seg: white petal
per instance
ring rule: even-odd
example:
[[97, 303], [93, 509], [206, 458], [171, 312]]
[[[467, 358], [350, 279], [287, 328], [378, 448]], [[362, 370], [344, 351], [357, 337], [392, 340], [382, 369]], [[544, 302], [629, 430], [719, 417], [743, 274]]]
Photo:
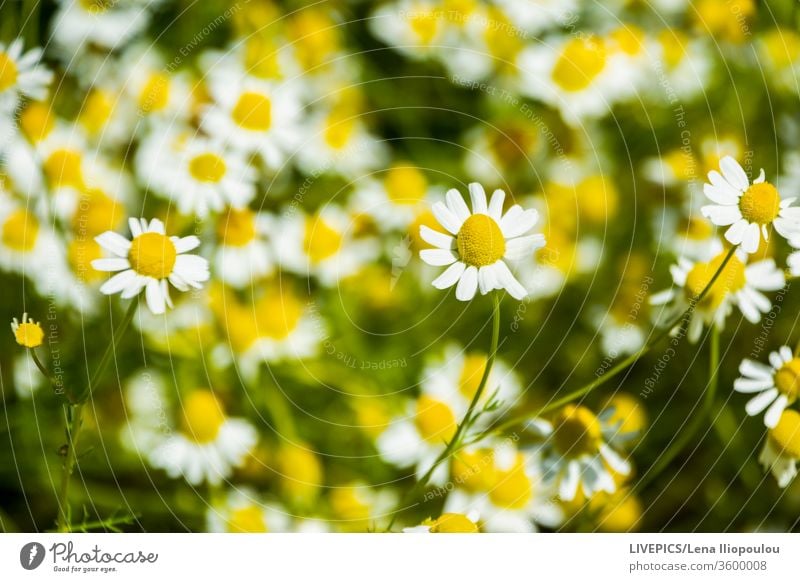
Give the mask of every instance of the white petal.
[[746, 220], [742, 219], [734, 223], [726, 232], [724, 236], [727, 240], [733, 244], [740, 244], [742, 241], [745, 233], [749, 224]]
[[580, 468], [577, 461], [569, 461], [566, 470], [566, 474], [562, 476], [561, 482], [559, 484], [559, 497], [564, 501], [570, 501], [574, 499], [577, 492], [578, 486], [580, 479]]
[[619, 454], [606, 444], [605, 443], [600, 446], [600, 452], [603, 458], [614, 471], [623, 475], [628, 475], [631, 470], [631, 466], [629, 462], [621, 457]]
[[433, 266], [443, 266], [452, 264], [458, 259], [452, 251], [444, 249], [426, 249], [421, 251], [420, 252], [420, 258], [426, 263]]
[[458, 233], [464, 220], [459, 220], [442, 202], [438, 202], [432, 205], [432, 211], [438, 222], [449, 232], [454, 235]]
[[488, 214], [498, 222], [501, 220], [505, 195], [505, 191], [498, 189], [493, 192], [488, 208]]
[[701, 210], [702, 215], [710, 220], [714, 224], [718, 226], [726, 226], [734, 223], [742, 218], [741, 212], [738, 206], [708, 205], [702, 207]]
[[543, 234], [536, 234], [512, 239], [506, 242], [506, 251], [504, 257], [509, 260], [515, 261], [531, 257], [535, 250], [544, 246], [546, 242]]
[[460, 192], [455, 189], [450, 189], [446, 194], [446, 200], [447, 206], [456, 217], [463, 223], [470, 215], [469, 209]]
[[456, 288], [456, 299], [463, 301], [468, 301], [473, 298], [477, 290], [477, 286], [478, 272], [476, 266], [469, 266], [465, 271], [461, 277]]
[[132, 270], [126, 270], [113, 276], [100, 287], [100, 292], [107, 295], [118, 293], [125, 288], [136, 278], [137, 274]]
[[745, 409], [748, 415], [753, 416], [760, 414], [763, 410], [773, 402], [778, 395], [778, 391], [776, 387], [771, 389], [767, 390], [756, 396], [747, 402]]
[[777, 425], [783, 412], [786, 408], [788, 403], [788, 398], [782, 393], [768, 409], [764, 417], [764, 423], [766, 427], [773, 428]]
[[718, 204], [727, 205], [736, 204], [742, 193], [731, 185], [716, 171], [712, 171], [707, 175], [712, 184], [704, 184], [704, 192], [708, 198]]
[[746, 190], [749, 186], [749, 181], [746, 174], [737, 161], [730, 156], [725, 156], [720, 162], [720, 168], [725, 179], [734, 187], [742, 191]]
[[758, 248], [761, 236], [759, 225], [755, 223], [750, 223], [747, 227], [742, 238], [741, 249], [748, 253], [755, 253]]
[[160, 281], [156, 279], [150, 279], [146, 286], [146, 296], [147, 304], [152, 313], [156, 314], [156, 315], [164, 313], [166, 309], [165, 304], [165, 298], [163, 294]]
[[92, 268], [98, 271], [108, 272], [112, 272], [124, 270], [130, 268], [130, 264], [128, 260], [124, 258], [102, 258], [93, 260], [91, 263]]
[[764, 364], [748, 359], [744, 359], [739, 366], [739, 370], [741, 374], [749, 378], [756, 379], [772, 379], [774, 371], [772, 368]]
[[199, 247], [201, 243], [199, 238], [193, 235], [192, 236], [182, 237], [170, 237], [175, 247], [177, 253], [184, 253]]
[[774, 383], [772, 378], [761, 379], [743, 378], [740, 377], [735, 380], [733, 385], [734, 391], [741, 393], [756, 393], [774, 387]]
[[164, 224], [161, 220], [157, 218], [153, 218], [150, 222], [147, 230], [150, 232], [154, 232], [160, 234], [165, 234], [165, 229]]
[[107, 231], [95, 237], [95, 240], [100, 246], [118, 256], [123, 257], [127, 257], [131, 246], [131, 242], [117, 233], [112, 231]]
[[451, 236], [434, 230], [424, 225], [421, 225], [420, 230], [420, 237], [426, 242], [440, 249], [453, 249], [455, 246], [455, 239]]
[[518, 300], [524, 299], [527, 295], [527, 291], [517, 280], [504, 262], [500, 260], [493, 265], [495, 276], [500, 286], [505, 289], [512, 297]]
[[141, 235], [143, 231], [140, 219], [133, 218], [129, 218], [129, 226], [131, 233], [134, 238]]
[[786, 346], [781, 346], [778, 351], [784, 362], [786, 363], [790, 362], [793, 358], [793, 353], [790, 347]]
[[493, 270], [491, 266], [480, 267], [478, 271], [478, 283], [480, 292], [484, 295], [495, 289], [495, 280]]
[[208, 261], [204, 258], [197, 255], [185, 254], [176, 256], [174, 271], [177, 274], [191, 285], [198, 288], [201, 287], [195, 283], [209, 280]]
[[461, 262], [456, 262], [449, 267], [438, 277], [431, 284], [438, 289], [445, 289], [450, 287], [456, 283], [464, 272], [466, 268], [465, 264]]
[[472, 214], [487, 214], [488, 211], [486, 194], [483, 186], [478, 183], [470, 183], [468, 187], [471, 199], [472, 209]]

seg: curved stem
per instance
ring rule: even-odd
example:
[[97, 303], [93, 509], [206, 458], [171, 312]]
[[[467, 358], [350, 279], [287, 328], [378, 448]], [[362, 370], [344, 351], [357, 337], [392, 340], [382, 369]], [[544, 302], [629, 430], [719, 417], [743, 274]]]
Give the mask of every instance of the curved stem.
[[[500, 301], [499, 292], [493, 292], [494, 301], [492, 337], [486, 364], [478, 387], [473, 396], [464, 417], [457, 427], [453, 436], [428, 470], [415, 484], [401, 503], [401, 510], [407, 501], [415, 498], [428, 482], [437, 468], [451, 456], [459, 447], [465, 431], [470, 425], [474, 419], [474, 412], [485, 390], [495, 360], [499, 342], [500, 312]], [[396, 510], [387, 528], [390, 530], [395, 523], [398, 513]]]
[[661, 473], [688, 444], [694, 440], [703, 423], [713, 411], [718, 384], [719, 353], [720, 333], [717, 325], [712, 325], [711, 336], [709, 366], [709, 379], [703, 404], [686, 429], [680, 433], [680, 437], [673, 440], [665, 452], [661, 455], [653, 466], [633, 488], [637, 491], [641, 490]]
[[706, 296], [723, 271], [727, 264], [733, 256], [738, 247], [734, 246], [729, 250], [721, 264], [708, 283], [698, 295], [690, 301], [689, 307], [669, 323], [644, 346], [623, 360], [601, 376], [596, 378], [591, 382], [544, 406], [534, 413], [528, 413], [517, 416], [488, 429], [466, 444], [471, 444], [491, 435], [524, 423], [529, 419], [538, 417], [590, 393], [613, 378], [633, 364], [669, 335], [676, 326], [680, 325], [678, 336], [682, 337], [689, 322], [697, 306]]
[[64, 405], [67, 442], [66, 456], [62, 467], [61, 484], [58, 499], [59, 515], [58, 513], [57, 532], [71, 532], [71, 512], [69, 504], [69, 495], [71, 476], [74, 469], [77, 457], [77, 445], [82, 423], [83, 404], [70, 404]]

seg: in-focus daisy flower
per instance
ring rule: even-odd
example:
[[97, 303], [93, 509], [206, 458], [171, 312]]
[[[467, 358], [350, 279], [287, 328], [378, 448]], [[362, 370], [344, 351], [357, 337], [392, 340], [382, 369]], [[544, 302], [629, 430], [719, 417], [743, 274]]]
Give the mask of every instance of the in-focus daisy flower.
[[554, 479], [558, 488], [559, 497], [565, 501], [572, 501], [581, 490], [587, 499], [600, 491], [613, 493], [617, 486], [613, 474], [628, 475], [631, 471], [631, 466], [609, 443], [615, 432], [615, 427], [608, 423], [612, 411], [607, 410], [598, 415], [593, 414], [587, 407], [571, 405], [566, 405], [553, 422], [539, 421], [537, 428], [542, 431], [546, 439], [543, 460], [546, 480]]
[[297, 274], [316, 277], [321, 284], [327, 286], [334, 286], [343, 278], [355, 273], [365, 265], [375, 259], [380, 250], [375, 239], [360, 237], [356, 218], [343, 209], [332, 204], [327, 204], [312, 216], [297, 212], [280, 217], [274, 239], [276, 256], [279, 260], [279, 267]]
[[165, 470], [171, 478], [183, 477], [190, 485], [199, 485], [205, 481], [216, 486], [230, 476], [234, 468], [242, 465], [246, 456], [257, 444], [257, 431], [246, 420], [227, 417], [224, 408], [211, 390], [196, 389], [184, 397], [180, 403], [182, 421], [177, 432], [167, 434], [150, 450], [146, 452], [151, 465]]
[[285, 509], [276, 504], [263, 502], [255, 492], [247, 488], [237, 488], [228, 492], [222, 500], [209, 506], [206, 512], [207, 531], [214, 533], [276, 533], [293, 531], [291, 514]]
[[456, 298], [462, 301], [471, 300], [479, 289], [482, 295], [497, 289], [505, 289], [513, 297], [521, 300], [527, 295], [527, 291], [512, 274], [505, 261], [515, 261], [530, 257], [535, 250], [544, 246], [546, 240], [542, 234], [525, 235], [536, 225], [539, 215], [535, 209], [524, 210], [516, 204], [503, 214], [505, 194], [502, 190], [495, 190], [488, 205], [484, 188], [476, 183], [471, 183], [469, 189], [472, 205], [471, 212], [458, 190], [452, 189], [446, 193], [446, 203], [438, 202], [433, 205], [432, 210], [438, 221], [450, 234], [444, 234], [423, 226], [419, 229], [422, 239], [437, 248], [420, 251], [420, 258], [429, 265], [449, 267], [431, 284], [438, 289], [446, 289], [456, 284]]
[[781, 415], [779, 420], [774, 427], [769, 430], [761, 453], [758, 461], [764, 466], [765, 470], [770, 470], [777, 481], [779, 486], [783, 488], [787, 487], [797, 475], [797, 465], [800, 460], [800, 413], [794, 410], [786, 410]]
[[[558, 527], [564, 519], [563, 510], [553, 501], [555, 492], [552, 481], [548, 483], [544, 481], [540, 460], [536, 454], [519, 451], [516, 447], [507, 443], [501, 443], [498, 447], [488, 451], [484, 450], [465, 457], [462, 450], [459, 454], [462, 474], [454, 473], [454, 481], [459, 482], [459, 476], [473, 474], [468, 480], [476, 481], [473, 476], [481, 475], [483, 479], [482, 487], [472, 489], [462, 487], [452, 491], [445, 502], [444, 511], [477, 515], [482, 531], [489, 533], [527, 533], [537, 531], [539, 525], [549, 528]], [[489, 454], [488, 462], [480, 456]]]
[[[695, 343], [699, 338], [704, 325], [714, 324], [722, 329], [733, 305], [738, 307], [744, 317], [752, 323], [758, 323], [763, 315], [771, 309], [771, 301], [763, 293], [767, 291], [777, 291], [785, 285], [784, 272], [778, 268], [772, 258], [747, 264], [747, 254], [737, 251], [729, 260], [703, 299], [696, 305], [688, 326], [688, 340]], [[650, 299], [650, 305], [672, 305], [664, 315], [669, 320], [686, 310], [694, 299], [704, 290], [721, 266], [727, 253], [717, 242], [712, 246], [711, 259], [707, 261], [693, 261], [687, 258], [681, 258], [670, 269], [675, 287], [652, 295]]]
[[255, 196], [255, 169], [247, 163], [241, 154], [226, 149], [221, 142], [200, 138], [192, 138], [185, 142], [180, 152], [174, 160], [159, 159], [156, 167], [150, 168], [151, 172], [164, 172], [164, 176], [157, 181], [162, 187], [158, 190], [176, 203], [178, 211], [184, 214], [193, 214], [200, 218], [206, 218], [210, 212], [220, 212], [227, 206], [235, 208], [244, 208]]
[[800, 208], [790, 206], [795, 198], [782, 199], [775, 186], [765, 180], [765, 174], [763, 168], [758, 178], [750, 183], [742, 167], [731, 156], [725, 156], [720, 162], [721, 174], [715, 170], [709, 171], [708, 178], [711, 182], [704, 185], [704, 193], [714, 204], [702, 207], [701, 212], [717, 226], [728, 226], [724, 237], [734, 245], [741, 244], [742, 249], [748, 253], [754, 253], [758, 248], [761, 237], [768, 241], [770, 226], [774, 226], [776, 231], [785, 238], [800, 234]]
[[478, 517], [476, 514], [467, 515], [456, 513], [444, 513], [436, 519], [429, 518], [423, 521], [419, 526], [409, 527], [403, 529], [404, 533], [479, 533], [479, 527], [477, 523]]
[[342, 531], [358, 532], [374, 531], [378, 529], [381, 523], [387, 520], [398, 501], [397, 496], [393, 491], [371, 487], [361, 481], [332, 488], [329, 495], [329, 502], [333, 516], [337, 521], [338, 528]]
[[27, 348], [34, 348], [39, 347], [42, 343], [45, 336], [40, 324], [28, 318], [27, 313], [24, 312], [21, 323], [15, 318], [12, 319], [11, 328], [17, 343]]
[[16, 38], [10, 45], [0, 44], [0, 110], [7, 113], [16, 108], [20, 95], [35, 100], [44, 100], [47, 95], [47, 88], [52, 79], [52, 73], [38, 65], [43, 51], [38, 48], [32, 49], [23, 54], [23, 39]]
[[99, 245], [115, 256], [92, 261], [92, 267], [98, 271], [118, 272], [99, 288], [101, 292], [108, 295], [120, 293], [123, 299], [134, 297], [144, 289], [148, 307], [155, 314], [163, 314], [168, 306], [173, 307], [168, 288], [169, 282], [180, 291], [202, 288], [202, 283], [209, 279], [208, 263], [203, 257], [185, 253], [198, 247], [201, 243], [196, 236], [180, 237], [166, 235], [164, 225], [159, 219], [146, 220], [130, 218], [129, 225], [133, 239], [129, 240], [113, 231], [107, 231], [95, 238]]
[[221, 214], [217, 220], [217, 235], [218, 245], [214, 253], [214, 271], [225, 284], [241, 289], [272, 273], [274, 269], [274, 258], [268, 235], [274, 232], [275, 225], [272, 217], [265, 213], [256, 213], [247, 208], [239, 209], [231, 209], [226, 213]]
[[746, 411], [748, 415], [755, 416], [765, 411], [764, 424], [769, 428], [774, 428], [778, 423], [784, 410], [790, 405], [795, 402], [800, 394], [800, 358], [796, 357], [789, 346], [782, 346], [776, 351], [769, 353], [769, 366], [749, 359], [744, 359], [741, 363], [739, 369], [742, 376], [734, 381], [734, 390], [741, 393], [756, 395], [746, 404]]

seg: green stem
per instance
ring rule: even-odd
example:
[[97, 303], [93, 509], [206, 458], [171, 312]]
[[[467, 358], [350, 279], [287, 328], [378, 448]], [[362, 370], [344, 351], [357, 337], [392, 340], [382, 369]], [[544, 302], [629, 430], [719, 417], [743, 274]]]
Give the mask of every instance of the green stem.
[[66, 456], [62, 467], [61, 484], [58, 499], [59, 514], [57, 524], [57, 532], [71, 532], [71, 512], [69, 504], [69, 494], [71, 478], [77, 458], [77, 447], [82, 423], [83, 404], [69, 404], [64, 406], [67, 441]]
[[[407, 501], [415, 498], [427, 484], [436, 469], [452, 455], [458, 448], [466, 430], [474, 419], [473, 414], [485, 390], [497, 353], [499, 341], [500, 315], [500, 301], [499, 292], [493, 293], [494, 306], [492, 319], [493, 323], [491, 343], [485, 367], [478, 387], [462, 420], [457, 427], [453, 436], [444, 449], [424, 475], [417, 481], [401, 504], [401, 510]], [[390, 530], [395, 523], [398, 512], [395, 512], [387, 528]]]
[[661, 455], [653, 466], [643, 477], [634, 488], [637, 492], [641, 490], [661, 473], [687, 445], [695, 439], [698, 432], [706, 420], [713, 421], [712, 417], [718, 384], [718, 380], [720, 332], [717, 326], [713, 325], [711, 329], [710, 355], [709, 362], [709, 379], [705, 394], [705, 399], [700, 409], [692, 419], [688, 427], [680, 433], [680, 437], [673, 440], [665, 452]]
[[123, 318], [114, 331], [112, 337], [112, 341], [106, 349], [96, 369], [89, 382], [85, 396], [82, 401], [86, 400], [94, 390], [97, 384], [101, 379], [107, 367], [116, 351], [120, 341], [124, 333], [134, 317], [138, 304], [138, 299], [133, 299], [130, 304]]
[[514, 417], [483, 432], [466, 444], [471, 444], [493, 434], [499, 433], [510, 428], [524, 423], [532, 418], [537, 418], [551, 411], [588, 394], [615, 377], [637, 361], [662, 340], [669, 336], [672, 330], [680, 324], [679, 337], [685, 333], [685, 328], [693, 315], [697, 305], [704, 299], [738, 248], [734, 245], [728, 252], [717, 270], [699, 295], [690, 301], [689, 307], [667, 325], [638, 351], [627, 357], [608, 371], [588, 384], [567, 394], [563, 397], [549, 403], [534, 413], [527, 413]]

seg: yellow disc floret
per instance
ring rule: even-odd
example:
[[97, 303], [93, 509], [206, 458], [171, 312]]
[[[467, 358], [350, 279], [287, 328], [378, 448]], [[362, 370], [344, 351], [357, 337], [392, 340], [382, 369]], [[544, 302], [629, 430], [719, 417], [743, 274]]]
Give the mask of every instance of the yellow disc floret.
[[[734, 255], [729, 260], [725, 267], [708, 290], [701, 303], [702, 306], [711, 309], [716, 309], [721, 305], [727, 294], [736, 292], [743, 288], [746, 282], [745, 266], [739, 258]], [[686, 277], [685, 292], [688, 299], [693, 299], [699, 296], [708, 285], [721, 266], [724, 259], [724, 252], [707, 263], [697, 262]]]
[[778, 423], [769, 433], [769, 437], [773, 444], [777, 446], [778, 450], [794, 459], [800, 459], [800, 413], [794, 410], [785, 410], [782, 415]]
[[260, 507], [253, 505], [249, 505], [231, 510], [227, 520], [227, 527], [228, 533], [265, 533], [268, 531], [264, 516], [264, 512]]
[[603, 70], [606, 63], [606, 54], [602, 43], [596, 39], [590, 38], [574, 38], [567, 42], [552, 71], [552, 78], [554, 82], [566, 91], [575, 92], [586, 89]]
[[427, 395], [421, 395], [417, 402], [416, 409], [415, 424], [421, 435], [428, 441], [438, 443], [449, 441], [455, 434], [457, 427], [456, 419], [454, 413], [448, 405]]
[[504, 256], [506, 248], [504, 237], [497, 222], [489, 216], [484, 214], [474, 214], [465, 220], [457, 235], [457, 247], [461, 260], [468, 265], [479, 267], [492, 265]]
[[10, 213], [7, 217], [2, 228], [2, 241], [5, 246], [15, 251], [22, 252], [29, 252], [35, 247], [39, 230], [39, 223], [35, 216], [25, 209], [21, 208]]
[[262, 94], [254, 92], [245, 92], [239, 98], [232, 112], [233, 120], [240, 126], [245, 129], [252, 131], [266, 131], [272, 126], [272, 104], [270, 98]]
[[217, 227], [217, 232], [224, 245], [241, 247], [246, 245], [255, 239], [256, 233], [255, 215], [250, 209], [231, 209], [226, 216], [220, 217]]
[[132, 267], [139, 274], [158, 279], [166, 278], [171, 274], [176, 260], [177, 255], [174, 243], [167, 236], [153, 232], [148, 232], [135, 237], [132, 242], [128, 257]]
[[771, 184], [767, 182], [752, 184], [742, 196], [739, 202], [739, 207], [744, 219], [751, 223], [764, 224], [769, 224], [777, 217], [780, 211], [780, 196], [776, 188]]
[[428, 525], [430, 529], [430, 533], [478, 533], [479, 529], [477, 525], [464, 515], [455, 513], [446, 513], [434, 520], [428, 520], [423, 525]]
[[304, 249], [309, 258], [312, 263], [318, 263], [335, 255], [341, 248], [343, 241], [343, 235], [319, 216], [315, 219], [311, 218], [307, 219], [304, 240]]
[[201, 182], [212, 183], [219, 183], [226, 174], [226, 164], [224, 159], [217, 155], [209, 152], [198, 155], [192, 158], [189, 163], [189, 172], [193, 178]]
[[390, 200], [398, 204], [416, 204], [423, 199], [427, 190], [427, 180], [420, 170], [411, 166], [394, 166], [387, 174], [384, 184], [387, 194]]
[[20, 324], [15, 317], [11, 325], [17, 343], [27, 348], [35, 348], [42, 344], [44, 337], [44, 333], [39, 323], [33, 321], [27, 318], [27, 313], [25, 313]]
[[780, 368], [775, 375], [775, 384], [779, 391], [783, 394], [792, 402], [796, 400], [800, 394], [800, 358], [795, 357]]
[[55, 126], [55, 121], [51, 111], [51, 107], [47, 104], [39, 102], [31, 102], [20, 115], [19, 126], [26, 138], [33, 143], [38, 143], [48, 136]]
[[565, 456], [576, 457], [586, 454], [593, 454], [597, 452], [602, 441], [602, 435], [600, 421], [590, 410], [582, 406], [566, 405], [554, 424], [553, 438], [556, 449]]
[[474, 396], [478, 389], [488, 360], [484, 354], [469, 354], [465, 356], [464, 361], [459, 379], [459, 387], [463, 395], [470, 399]]
[[202, 389], [193, 392], [182, 401], [182, 432], [188, 437], [199, 443], [207, 443], [215, 440], [225, 420], [225, 415], [220, 403], [210, 390]]
[[525, 470], [525, 458], [518, 453], [513, 465], [509, 470], [497, 470], [495, 474], [495, 480], [489, 492], [489, 497], [495, 505], [510, 509], [518, 509], [527, 506], [533, 495], [533, 485]]
[[15, 62], [5, 53], [0, 52], [0, 92], [4, 92], [15, 85], [18, 78], [18, 69]]

